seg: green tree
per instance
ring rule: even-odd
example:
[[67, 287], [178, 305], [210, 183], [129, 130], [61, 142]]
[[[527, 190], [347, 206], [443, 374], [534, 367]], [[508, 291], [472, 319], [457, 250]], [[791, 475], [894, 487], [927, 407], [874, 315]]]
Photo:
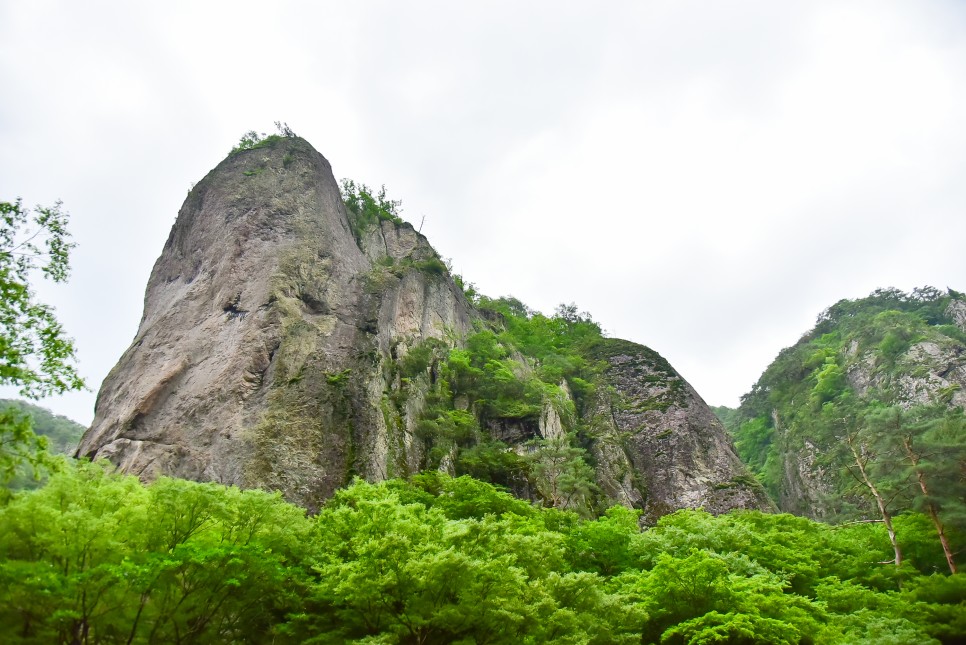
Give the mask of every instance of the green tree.
[[22, 481], [26, 476], [20, 474], [25, 465], [35, 469], [49, 463], [48, 456], [46, 451], [47, 443], [46, 437], [38, 435], [33, 431], [30, 416], [13, 407], [0, 409], [0, 482], [16, 488]]
[[[966, 416], [960, 408], [946, 413], [942, 418], [925, 424], [919, 438], [918, 448], [920, 457], [918, 463], [911, 464], [916, 471], [917, 481], [921, 473], [924, 482], [928, 480], [930, 486], [916, 501], [918, 508], [931, 516], [930, 507], [936, 512], [941, 525], [958, 531], [960, 539], [966, 532]], [[937, 526], [937, 530], [947, 531]]]
[[305, 613], [292, 617], [291, 632], [304, 642], [455, 643], [628, 643], [639, 642], [643, 615], [618, 594], [611, 593], [597, 573], [567, 571], [565, 536], [545, 525], [552, 519], [567, 527], [574, 515], [551, 509], [539, 509], [468, 477], [453, 479], [439, 473], [423, 473], [411, 484], [397, 481], [373, 485], [359, 481], [336, 495], [319, 515], [314, 542], [317, 548], [316, 581], [312, 584]]
[[[847, 470], [865, 492], [874, 499], [883, 523], [887, 530], [894, 555], [893, 562], [898, 568], [902, 563], [903, 556], [892, 518], [894, 513], [893, 502], [901, 491], [902, 485], [897, 486], [897, 480], [887, 475], [878, 476], [877, 473], [893, 469], [894, 462], [890, 455], [883, 455], [883, 448], [888, 449], [874, 432], [867, 426], [861, 426], [855, 429], [846, 430], [841, 436], [848, 448], [852, 459], [846, 466]], [[834, 415], [842, 412], [827, 412], [834, 406], [827, 404], [822, 411], [827, 414]], [[846, 418], [840, 421], [846, 426]]]
[[574, 447], [566, 436], [557, 438], [536, 440], [530, 443], [533, 451], [529, 456], [532, 471], [538, 490], [550, 505], [556, 508], [579, 510], [585, 514], [589, 513], [591, 501], [596, 490], [593, 468], [586, 462], [586, 450]]
[[384, 185], [376, 192], [363, 183], [357, 183], [349, 179], [342, 179], [340, 186], [343, 200], [346, 210], [350, 227], [357, 241], [361, 242], [366, 233], [383, 221], [389, 221], [397, 225], [402, 224], [401, 211], [401, 201], [389, 199]]
[[311, 612], [300, 619], [300, 627], [322, 642], [336, 642], [382, 635], [389, 642], [452, 642], [471, 636], [475, 642], [502, 642], [525, 629], [533, 610], [526, 602], [526, 571], [517, 564], [515, 553], [491, 549], [494, 537], [505, 532], [496, 518], [448, 520], [439, 509], [400, 503], [397, 494], [384, 485], [375, 486], [359, 483], [337, 495], [318, 517], [317, 544], [323, 549], [315, 567], [320, 575], [310, 597]]
[[303, 577], [299, 569], [311, 525], [303, 510], [285, 503], [275, 494], [162, 478], [146, 487], [134, 477], [111, 473], [109, 463], [79, 463], [53, 475], [42, 489], [18, 494], [0, 512], [0, 630], [4, 643], [273, 643], [273, 631], [288, 613], [299, 611]]
[[899, 485], [905, 485], [912, 495], [914, 508], [928, 516], [935, 529], [950, 572], [955, 574], [957, 570], [954, 550], [950, 543], [946, 527], [947, 518], [952, 519], [954, 527], [965, 509], [963, 499], [966, 495], [962, 474], [966, 459], [964, 445], [966, 434], [966, 423], [961, 410], [950, 411], [941, 406], [919, 406], [906, 410], [898, 405], [874, 411], [868, 415], [866, 422], [883, 444], [889, 448], [894, 465], [892, 477]]
[[631, 548], [632, 541], [640, 534], [638, 522], [641, 512], [618, 505], [608, 509], [603, 516], [595, 520], [578, 523], [568, 534], [568, 548], [575, 568], [610, 576], [635, 567], [639, 564]]
[[[59, 202], [50, 208], [38, 207], [29, 212], [18, 198], [15, 202], [0, 202], [0, 385], [15, 385], [23, 396], [35, 398], [82, 388], [84, 384], [75, 367], [75, 349], [72, 340], [66, 336], [51, 306], [37, 301], [29, 282], [37, 273], [54, 282], [65, 282], [69, 274], [69, 252], [73, 248], [67, 228], [68, 214], [62, 210]], [[45, 440], [33, 434], [28, 417], [8, 410], [0, 416], [0, 476], [8, 482], [20, 463], [28, 463], [35, 466], [41, 463]]]

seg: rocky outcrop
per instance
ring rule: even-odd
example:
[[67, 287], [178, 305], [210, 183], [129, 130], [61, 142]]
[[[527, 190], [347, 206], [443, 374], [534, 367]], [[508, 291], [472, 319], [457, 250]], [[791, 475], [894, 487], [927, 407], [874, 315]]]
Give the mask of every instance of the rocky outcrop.
[[[437, 377], [432, 366], [403, 374], [400, 365], [415, 348], [440, 358], [463, 342], [481, 319], [422, 234], [390, 217], [362, 226], [348, 214], [328, 162], [303, 139], [276, 136], [256, 148], [233, 153], [193, 188], [181, 210], [147, 286], [143, 318], [134, 341], [105, 380], [97, 400], [94, 423], [80, 443], [79, 456], [108, 458], [125, 471], [148, 479], [162, 475], [283, 491], [285, 497], [312, 509], [356, 475], [372, 480], [411, 474], [427, 466], [426, 448], [418, 427]], [[718, 421], [697, 394], [654, 351], [613, 339], [602, 343], [598, 358], [606, 363], [593, 405], [579, 425], [566, 383], [532, 420], [489, 422], [485, 430], [523, 456], [533, 438], [565, 442], [581, 424], [595, 462], [598, 484], [607, 500], [644, 509], [652, 519], [677, 508], [703, 506], [714, 513], [737, 507], [768, 508], [768, 500], [737, 459]], [[472, 410], [472, 402], [455, 400], [455, 409]], [[442, 458], [439, 468], [452, 468], [452, 458]], [[536, 488], [524, 481], [521, 494]], [[532, 370], [520, 356], [521, 370]]]
[[782, 481], [779, 491], [777, 505], [782, 511], [819, 520], [828, 519], [833, 513], [833, 507], [839, 505], [836, 492], [839, 475], [838, 469], [823, 462], [821, 456], [823, 451], [815, 442], [807, 437], [793, 436], [783, 424], [776, 411], [772, 411], [776, 433], [776, 445], [781, 456], [781, 473]]
[[712, 513], [720, 513], [734, 508], [775, 509], [763, 487], [749, 473], [735, 452], [721, 423], [697, 393], [660, 355], [646, 347], [618, 339], [607, 339], [595, 351], [596, 357], [606, 362], [603, 380], [607, 387], [600, 387], [589, 419], [593, 439], [592, 448], [598, 467], [598, 482], [610, 498], [645, 511], [645, 520], [653, 520], [675, 509], [702, 507]]
[[966, 406], [966, 355], [963, 351], [963, 345], [941, 335], [937, 334], [913, 344], [895, 360], [895, 366], [888, 370], [883, 370], [873, 350], [858, 354], [847, 375], [848, 382], [858, 395], [864, 397], [883, 394], [892, 402], [907, 408], [916, 405], [927, 405], [941, 402], [956, 406]]
[[264, 486], [282, 490], [288, 498], [313, 507], [354, 474], [377, 479], [391, 473], [386, 437], [378, 410], [382, 394], [380, 367], [396, 350], [429, 337], [466, 334], [472, 309], [450, 279], [405, 265], [392, 272], [381, 270], [389, 258], [400, 263], [436, 256], [426, 240], [406, 224], [383, 222], [359, 244], [350, 230], [341, 196], [328, 162], [305, 141], [286, 137], [269, 146], [232, 154], [191, 190], [147, 285], [143, 318], [133, 343], [103, 383], [96, 405], [95, 419], [77, 451], [82, 456], [108, 458], [126, 471], [150, 478], [160, 474], [246, 486]]

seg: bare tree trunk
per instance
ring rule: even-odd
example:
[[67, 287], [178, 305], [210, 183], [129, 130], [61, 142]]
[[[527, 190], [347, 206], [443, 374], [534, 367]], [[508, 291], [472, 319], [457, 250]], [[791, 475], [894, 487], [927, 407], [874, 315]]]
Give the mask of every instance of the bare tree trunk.
[[854, 458], [856, 465], [861, 476], [860, 480], [869, 490], [875, 499], [888, 532], [889, 538], [895, 554], [894, 562], [897, 567], [902, 563], [902, 555], [901, 550], [898, 544], [895, 530], [893, 526], [891, 514], [887, 511], [887, 506], [881, 494], [869, 477], [865, 469], [865, 463], [862, 459], [854, 444], [854, 436], [848, 435], [846, 439]]
[[947, 563], [952, 574], [957, 574], [957, 567], [946, 534], [945, 536], [944, 527], [938, 516], [937, 510], [935, 506], [929, 499], [929, 494], [926, 483], [924, 474], [918, 466], [919, 461], [919, 457], [912, 449], [910, 438], [907, 436], [903, 436], [903, 446], [907, 455], [915, 471], [917, 480], [920, 488], [927, 501], [926, 504], [927, 511], [938, 533]]

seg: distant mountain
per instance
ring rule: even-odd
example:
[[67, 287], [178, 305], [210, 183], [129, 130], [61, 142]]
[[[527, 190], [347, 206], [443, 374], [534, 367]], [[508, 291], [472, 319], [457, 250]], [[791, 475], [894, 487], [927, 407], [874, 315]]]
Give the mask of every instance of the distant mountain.
[[66, 417], [55, 414], [48, 409], [20, 400], [0, 399], [0, 408], [14, 407], [33, 419], [33, 429], [36, 434], [47, 437], [48, 443], [48, 450], [53, 453], [68, 455], [75, 451], [82, 435], [86, 431], [86, 427]]

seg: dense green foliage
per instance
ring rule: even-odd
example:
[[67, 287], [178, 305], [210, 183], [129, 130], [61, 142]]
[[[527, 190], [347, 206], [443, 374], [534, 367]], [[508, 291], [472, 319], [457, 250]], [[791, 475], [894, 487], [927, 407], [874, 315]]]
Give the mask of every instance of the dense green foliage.
[[[3, 461], [3, 469], [0, 473], [0, 478], [10, 490], [36, 487], [40, 478], [48, 471], [60, 467], [59, 456], [69, 455], [73, 452], [86, 428], [68, 418], [55, 414], [44, 408], [19, 400], [0, 400], [0, 427], [6, 442], [4, 446], [7, 456]], [[8, 491], [0, 491], [0, 497], [7, 495]]]
[[69, 273], [69, 252], [72, 247], [66, 227], [68, 216], [57, 203], [53, 208], [36, 207], [31, 214], [19, 200], [12, 202], [0, 202], [0, 342], [0, 384], [17, 386], [24, 396], [39, 397], [82, 387], [82, 382], [73, 365], [75, 351], [72, 341], [66, 337], [50, 306], [36, 301], [29, 283], [33, 275], [39, 271], [43, 277], [54, 282], [65, 282]]
[[[52, 477], [43, 489], [18, 493], [0, 511], [0, 631], [6, 643], [337, 643], [355, 641], [386, 643], [912, 643], [957, 642], [966, 636], [966, 577], [922, 574], [914, 560], [898, 569], [877, 563], [889, 557], [882, 526], [866, 524], [833, 527], [790, 516], [742, 512], [716, 518], [700, 511], [678, 511], [642, 533], [635, 512], [616, 506], [597, 520], [583, 520], [571, 512], [535, 507], [476, 479], [432, 473], [376, 484], [357, 482], [339, 493], [313, 518], [272, 494], [162, 478], [148, 486], [98, 464], [80, 464]], [[931, 540], [915, 544], [926, 559], [937, 557]]]
[[[966, 349], [966, 337], [950, 315], [950, 305], [962, 295], [924, 287], [907, 294], [893, 289], [877, 291], [866, 299], [839, 302], [821, 314], [815, 328], [795, 345], [782, 351], [745, 398], [738, 412], [719, 411], [734, 436], [737, 451], [777, 500], [794, 504], [795, 473], [787, 457], [821, 474], [824, 498], [814, 501], [813, 508], [789, 508], [794, 511], [841, 518], [874, 517], [889, 525], [896, 514], [913, 509], [931, 516], [937, 537], [960, 542], [966, 527], [966, 484], [961, 473], [966, 462], [966, 422], [961, 407], [950, 404], [958, 385], [943, 388], [926, 382], [930, 378], [929, 355], [922, 350], [913, 351], [919, 343], [954, 357]], [[949, 568], [955, 570], [956, 545], [949, 545]], [[901, 560], [901, 534], [893, 558]], [[854, 384], [856, 377], [865, 383], [858, 390]]]
[[[530, 310], [513, 298], [494, 300], [478, 298], [476, 303], [487, 318], [458, 348], [432, 338], [409, 349], [397, 365], [402, 389], [393, 404], [394, 413], [399, 415], [411, 388], [428, 381], [423, 409], [416, 434], [426, 445], [427, 468], [442, 468], [542, 498], [548, 505], [591, 513], [598, 501], [579, 408], [593, 391], [596, 367], [585, 355], [602, 338], [599, 326], [572, 306], [561, 306], [553, 317]], [[542, 440], [537, 429], [542, 417], [553, 412], [568, 436]], [[510, 449], [507, 441], [527, 446], [524, 455]]]
[[[0, 408], [0, 483], [10, 488], [19, 488], [40, 477], [46, 467], [52, 464], [51, 455], [47, 450], [47, 438], [34, 433], [31, 417], [12, 407]], [[0, 491], [0, 499], [6, 497], [9, 493], [5, 488]]]

